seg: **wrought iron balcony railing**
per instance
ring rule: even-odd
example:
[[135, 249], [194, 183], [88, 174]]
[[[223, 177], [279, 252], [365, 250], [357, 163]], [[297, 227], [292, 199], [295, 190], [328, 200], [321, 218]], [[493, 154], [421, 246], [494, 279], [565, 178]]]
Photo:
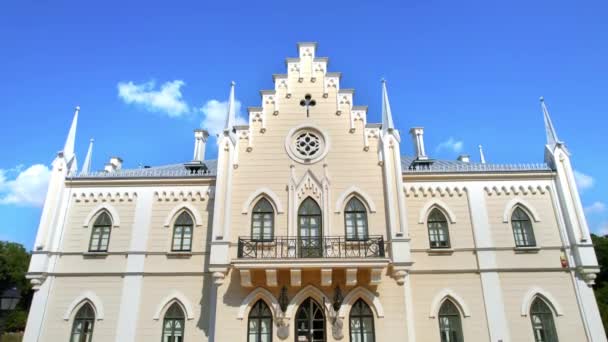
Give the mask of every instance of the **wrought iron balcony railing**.
[[249, 237], [239, 237], [238, 244], [238, 258], [243, 259], [285, 259], [308, 258], [380, 258], [385, 257], [385, 251], [384, 240], [382, 236], [369, 236], [364, 239], [352, 239], [342, 236], [337, 237], [316, 237], [312, 238], [284, 237], [275, 237], [271, 239], [253, 239]]

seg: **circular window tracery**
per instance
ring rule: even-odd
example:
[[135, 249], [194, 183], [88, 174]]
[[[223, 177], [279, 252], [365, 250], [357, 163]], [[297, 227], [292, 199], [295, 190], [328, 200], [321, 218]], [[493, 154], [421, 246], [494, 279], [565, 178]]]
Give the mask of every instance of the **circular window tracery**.
[[326, 136], [320, 130], [315, 127], [305, 126], [300, 126], [292, 129], [287, 136], [285, 142], [285, 147], [288, 154], [295, 161], [306, 164], [315, 163], [322, 159], [327, 153], [329, 143]]
[[306, 131], [299, 134], [298, 135], [295, 140], [295, 149], [302, 157], [307, 158], [313, 157], [315, 155], [320, 151], [321, 143], [319, 138], [316, 134]]

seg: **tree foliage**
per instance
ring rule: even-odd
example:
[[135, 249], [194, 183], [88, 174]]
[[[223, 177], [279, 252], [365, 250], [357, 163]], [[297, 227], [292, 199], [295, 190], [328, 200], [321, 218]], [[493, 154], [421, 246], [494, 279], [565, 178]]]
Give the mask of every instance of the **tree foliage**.
[[17, 243], [0, 241], [0, 292], [8, 288], [16, 286], [24, 296], [30, 289], [29, 282], [25, 279], [30, 260], [30, 255], [22, 245]]

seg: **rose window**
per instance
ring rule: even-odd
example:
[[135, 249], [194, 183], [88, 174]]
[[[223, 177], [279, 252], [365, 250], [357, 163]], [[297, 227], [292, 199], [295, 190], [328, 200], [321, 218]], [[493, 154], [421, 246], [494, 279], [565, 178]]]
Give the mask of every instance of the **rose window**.
[[295, 141], [295, 149], [302, 157], [306, 158], [310, 158], [317, 154], [321, 147], [321, 142], [319, 137], [315, 134], [311, 132], [306, 131], [298, 135]]

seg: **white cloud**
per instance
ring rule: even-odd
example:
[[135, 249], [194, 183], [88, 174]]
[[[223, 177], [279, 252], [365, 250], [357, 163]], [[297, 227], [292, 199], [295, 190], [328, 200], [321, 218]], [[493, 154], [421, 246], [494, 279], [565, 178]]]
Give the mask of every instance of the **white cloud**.
[[[46, 195], [49, 179], [51, 172], [47, 166], [40, 164], [35, 164], [22, 171], [22, 166], [11, 169], [0, 169], [0, 204], [13, 204], [27, 206], [42, 206]], [[9, 179], [9, 175], [18, 173], [13, 179]]]
[[457, 140], [456, 140], [452, 137], [449, 138], [449, 139], [445, 141], [440, 143], [436, 148], [437, 153], [438, 152], [444, 150], [452, 151], [458, 153], [462, 151], [463, 147], [463, 141]]
[[592, 204], [584, 208], [585, 212], [588, 214], [601, 213], [605, 211], [606, 210], [606, 206], [603, 202], [597, 201]]
[[[202, 127], [208, 130], [211, 135], [215, 135], [221, 132], [224, 128], [226, 120], [228, 108], [228, 101], [220, 101], [213, 99], [206, 102], [200, 109], [204, 116], [202, 123]], [[236, 123], [238, 125], [247, 124], [247, 121], [243, 117], [239, 115], [241, 108], [241, 102], [235, 99], [235, 110], [237, 114]]]
[[171, 117], [179, 117], [186, 114], [190, 111], [189, 107], [182, 97], [181, 87], [185, 85], [185, 82], [181, 80], [175, 80], [162, 84], [158, 90], [155, 89], [155, 82], [151, 81], [139, 84], [136, 84], [131, 81], [118, 83], [118, 95], [125, 103], [141, 105], [149, 111], [154, 112], [162, 112]]
[[580, 191], [582, 191], [593, 187], [595, 182], [594, 178], [591, 176], [583, 173], [576, 170], [574, 170], [574, 175], [576, 183]]
[[604, 236], [608, 235], [608, 222], [603, 222], [605, 223], [600, 224], [598, 228], [594, 230], [595, 235]]

